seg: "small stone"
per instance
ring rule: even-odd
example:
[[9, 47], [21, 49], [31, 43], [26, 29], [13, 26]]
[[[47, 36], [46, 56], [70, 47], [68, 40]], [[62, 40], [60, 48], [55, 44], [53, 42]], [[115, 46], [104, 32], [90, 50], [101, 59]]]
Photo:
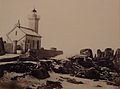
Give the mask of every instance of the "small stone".
[[71, 78], [67, 79], [67, 83], [68, 82], [75, 84], [85, 84], [81, 81], [77, 81], [74, 79], [69, 79]]
[[97, 85], [96, 87], [103, 87], [101, 85]]

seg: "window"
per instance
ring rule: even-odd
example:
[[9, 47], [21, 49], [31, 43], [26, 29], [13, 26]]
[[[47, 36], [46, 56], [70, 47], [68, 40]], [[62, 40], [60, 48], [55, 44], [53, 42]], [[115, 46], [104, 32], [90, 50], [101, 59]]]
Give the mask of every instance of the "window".
[[15, 35], [17, 36], [17, 31], [15, 31]]
[[37, 49], [39, 49], [39, 40], [37, 40]]
[[35, 45], [35, 41], [33, 39], [33, 49]]

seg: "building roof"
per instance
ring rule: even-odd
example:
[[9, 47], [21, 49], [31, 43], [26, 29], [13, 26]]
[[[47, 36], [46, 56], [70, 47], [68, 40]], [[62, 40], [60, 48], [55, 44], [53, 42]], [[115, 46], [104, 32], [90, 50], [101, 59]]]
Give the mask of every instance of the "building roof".
[[42, 37], [32, 29], [30, 28], [20, 26], [16, 26], [21, 30], [23, 31], [21, 32], [23, 32], [27, 35], [37, 36], [38, 37]]
[[8, 35], [12, 32], [17, 28], [23, 32], [24, 34], [32, 36], [40, 37], [41, 39], [41, 36], [32, 29], [27, 27], [20, 26], [20, 25], [19, 21], [12, 30], [8, 33], [6, 34]]
[[[23, 36], [27, 35], [30, 36], [37, 37], [41, 38], [41, 36], [32, 29], [30, 28], [24, 27], [20, 25], [19, 20], [18, 22], [12, 30], [6, 34], [7, 38], [11, 41], [13, 40], [8, 36], [16, 29], [22, 31], [25, 35]], [[22, 36], [19, 40], [23, 38]]]

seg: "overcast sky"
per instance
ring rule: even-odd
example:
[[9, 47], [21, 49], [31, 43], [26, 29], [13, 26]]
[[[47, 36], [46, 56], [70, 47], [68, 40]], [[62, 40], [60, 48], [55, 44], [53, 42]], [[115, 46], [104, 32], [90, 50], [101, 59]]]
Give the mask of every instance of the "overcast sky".
[[43, 37], [42, 40], [42, 46], [46, 48], [55, 47], [64, 50], [65, 53], [69, 54], [78, 53], [81, 48], [93, 48], [91, 49], [95, 50], [98, 48], [105, 49], [103, 48], [110, 47], [117, 49], [116, 48], [120, 47], [120, 0], [0, 0], [0, 35], [4, 36], [4, 40], [5, 38], [5, 34], [12, 29], [17, 22], [18, 18], [20, 21], [22, 26], [28, 26], [28, 16], [31, 15], [31, 12], [34, 7], [37, 9], [38, 13], [41, 17], [41, 19], [39, 25], [39, 34]]

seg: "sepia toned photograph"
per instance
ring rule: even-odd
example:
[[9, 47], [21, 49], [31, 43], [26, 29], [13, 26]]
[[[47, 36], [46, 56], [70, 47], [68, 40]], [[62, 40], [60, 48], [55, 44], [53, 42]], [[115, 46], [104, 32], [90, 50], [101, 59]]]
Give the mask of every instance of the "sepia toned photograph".
[[120, 0], [0, 0], [0, 89], [120, 89]]

